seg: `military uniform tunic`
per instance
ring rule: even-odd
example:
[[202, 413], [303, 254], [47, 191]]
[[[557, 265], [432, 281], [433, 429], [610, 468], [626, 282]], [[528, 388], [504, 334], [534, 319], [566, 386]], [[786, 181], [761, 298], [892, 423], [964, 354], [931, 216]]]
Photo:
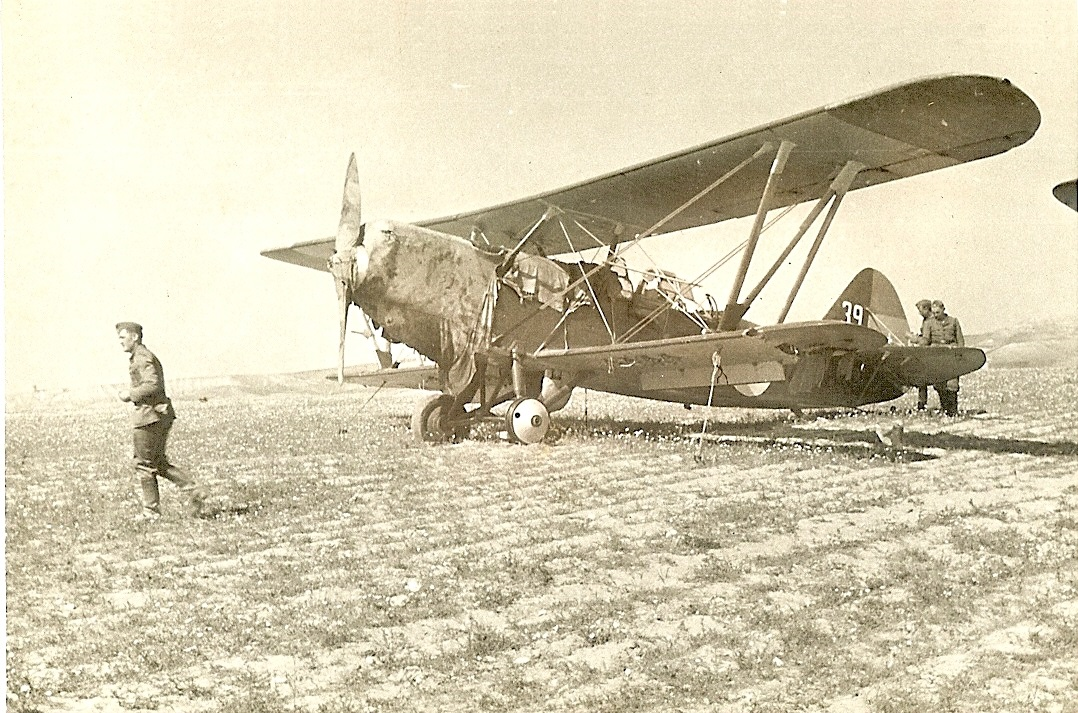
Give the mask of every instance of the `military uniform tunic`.
[[[930, 346], [943, 346], [964, 347], [964, 338], [959, 321], [946, 313], [925, 322], [925, 343]], [[939, 395], [944, 412], [951, 416], [958, 415], [958, 392], [960, 388], [960, 383], [958, 377], [943, 383], [933, 385]]]
[[135, 407], [132, 416], [135, 472], [141, 487], [142, 504], [145, 511], [155, 514], [159, 513], [160, 499], [157, 478], [162, 477], [171, 481], [181, 488], [195, 505], [203, 498], [192, 477], [169, 462], [166, 451], [169, 432], [176, 417], [171, 401], [166, 395], [162, 365], [153, 353], [140, 342], [135, 344], [130, 354], [129, 371], [131, 387], [128, 394]]
[[924, 340], [927, 345], [947, 345], [964, 347], [964, 339], [959, 321], [950, 315], [944, 314], [937, 318], [926, 319], [922, 327]]
[[129, 361], [130, 389], [130, 398], [135, 407], [131, 417], [133, 427], [140, 428], [163, 420], [174, 421], [175, 413], [165, 391], [163, 368], [156, 356], [141, 343], [137, 343], [132, 350]]

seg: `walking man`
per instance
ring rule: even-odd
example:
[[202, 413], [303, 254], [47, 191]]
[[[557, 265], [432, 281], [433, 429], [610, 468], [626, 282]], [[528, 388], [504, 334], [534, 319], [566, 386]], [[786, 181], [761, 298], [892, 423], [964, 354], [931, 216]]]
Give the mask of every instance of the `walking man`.
[[116, 327], [121, 348], [130, 355], [129, 364], [130, 388], [118, 392], [119, 400], [133, 403], [135, 407], [132, 416], [135, 472], [141, 488], [142, 511], [136, 519], [153, 520], [160, 516], [160, 503], [158, 481], [159, 476], [171, 481], [179, 487], [188, 501], [192, 516], [200, 515], [204, 496], [192, 477], [169, 462], [166, 453], [167, 440], [175, 415], [171, 401], [166, 395], [162, 365], [153, 353], [142, 343], [143, 327], [135, 322], [119, 322]]
[[[925, 343], [930, 346], [965, 347], [964, 338], [959, 321], [955, 318], [947, 314], [944, 302], [935, 299], [931, 304], [932, 318], [925, 321]], [[945, 382], [933, 385], [938, 394], [943, 412], [949, 416], [958, 416], [958, 406], [959, 378], [955, 378]]]

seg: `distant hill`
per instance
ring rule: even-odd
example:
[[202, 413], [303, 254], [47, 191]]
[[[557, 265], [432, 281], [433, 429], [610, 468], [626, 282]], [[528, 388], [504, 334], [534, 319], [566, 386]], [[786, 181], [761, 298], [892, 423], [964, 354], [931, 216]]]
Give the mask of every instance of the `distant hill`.
[[[318, 395], [333, 393], [339, 389], [358, 390], [366, 388], [355, 384], [349, 384], [339, 387], [335, 379], [335, 368], [293, 373], [167, 379], [168, 394], [174, 401], [195, 400], [216, 400], [238, 395], [255, 396], [289, 393]], [[116, 402], [116, 392], [127, 384], [117, 383], [56, 390], [42, 390], [5, 394], [5, 410], [11, 412], [47, 407], [51, 404], [62, 404], [66, 407]]]
[[1038, 320], [997, 330], [988, 334], [967, 336], [966, 341], [969, 346], [975, 346], [984, 350], [988, 357], [987, 368], [1045, 367], [1050, 366], [1078, 365], [1078, 316], [1073, 315], [1062, 319], [1050, 320]]

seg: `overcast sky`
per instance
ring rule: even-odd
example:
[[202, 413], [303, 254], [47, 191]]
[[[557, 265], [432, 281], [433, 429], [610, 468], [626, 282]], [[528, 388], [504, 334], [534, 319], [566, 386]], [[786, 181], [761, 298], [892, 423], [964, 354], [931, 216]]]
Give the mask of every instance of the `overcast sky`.
[[[5, 366], [8, 391], [124, 381], [126, 362], [112, 331], [116, 320], [139, 320], [170, 378], [332, 367], [336, 349], [335, 293], [328, 275], [260, 258], [259, 250], [335, 234], [348, 153], [359, 156], [365, 218], [428, 219], [531, 195], [910, 79], [944, 73], [976, 73], [1008, 78], [1035, 100], [1043, 116], [1032, 141], [1000, 156], [857, 192], [847, 198], [790, 318], [818, 319], [857, 270], [870, 265], [886, 272], [907, 304], [923, 296], [943, 298], [970, 335], [1026, 320], [1073, 315], [1078, 309], [1078, 216], [1051, 197], [1052, 186], [1078, 175], [1078, 20], [1075, 1], [754, 0], [747, 2], [322, 2], [72, 2], [4, 0], [3, 11]], [[751, 218], [647, 245], [649, 255], [691, 278], [746, 236]], [[774, 318], [800, 263], [797, 256], [748, 316], [758, 322]], [[724, 302], [734, 264], [706, 284]], [[761, 241], [783, 246], [799, 220]], [[349, 362], [371, 358], [359, 339], [349, 347]]]

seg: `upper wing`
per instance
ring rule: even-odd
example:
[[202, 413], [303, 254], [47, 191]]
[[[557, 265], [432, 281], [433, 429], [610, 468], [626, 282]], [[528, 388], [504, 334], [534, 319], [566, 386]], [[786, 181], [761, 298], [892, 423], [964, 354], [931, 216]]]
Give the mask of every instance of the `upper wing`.
[[[551, 204], [574, 215], [601, 241], [611, 243], [628, 240], [655, 224], [769, 141], [789, 140], [797, 144], [786, 166], [770, 207], [777, 208], [821, 197], [845, 163], [856, 160], [866, 166], [851, 186], [853, 190], [1002, 153], [1030, 139], [1040, 124], [1040, 113], [1032, 100], [1008, 81], [984, 76], [942, 76], [907, 83], [793, 117], [575, 185], [492, 208], [420, 223], [424, 226], [465, 237], [477, 228], [491, 243], [513, 246]], [[672, 232], [754, 214], [770, 168], [770, 160], [757, 160], [665, 225], [657, 233]], [[552, 255], [567, 251], [561, 228], [550, 226], [530, 239]]]
[[[513, 247], [550, 206], [563, 210], [605, 244], [631, 240], [672, 213], [767, 142], [796, 142], [769, 207], [776, 208], [820, 198], [845, 163], [853, 160], [865, 165], [849, 190], [853, 190], [1002, 153], [1029, 140], [1040, 124], [1040, 113], [1033, 101], [1007, 80], [984, 76], [961, 75], [933, 77], [906, 83], [812, 111], [557, 190], [489, 208], [421, 222], [417, 225], [467, 238], [478, 232], [493, 246]], [[770, 158], [759, 158], [662, 226], [655, 234], [672, 232], [754, 214], [770, 169]], [[332, 251], [332, 238], [264, 252], [266, 256], [321, 270]], [[546, 221], [529, 240], [548, 254], [572, 252], [557, 221]]]
[[1074, 180], [1066, 181], [1059, 184], [1053, 189], [1053, 193], [1058, 200], [1074, 210], [1078, 210], [1078, 179]]
[[797, 360], [797, 353], [824, 349], [847, 351], [876, 349], [886, 344], [886, 337], [872, 329], [840, 322], [818, 321], [754, 328], [742, 331], [719, 332], [678, 338], [561, 350], [545, 350], [521, 357], [528, 368], [583, 374], [614, 371], [619, 369], [634, 370], [644, 390], [708, 385], [716, 368], [716, 385], [733, 385], [785, 380], [783, 365]]

